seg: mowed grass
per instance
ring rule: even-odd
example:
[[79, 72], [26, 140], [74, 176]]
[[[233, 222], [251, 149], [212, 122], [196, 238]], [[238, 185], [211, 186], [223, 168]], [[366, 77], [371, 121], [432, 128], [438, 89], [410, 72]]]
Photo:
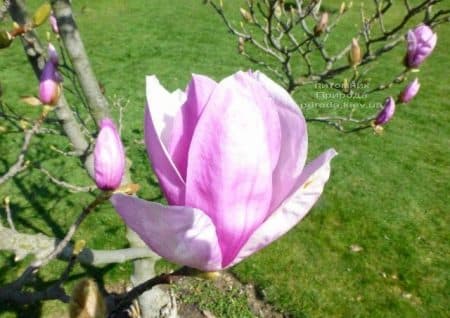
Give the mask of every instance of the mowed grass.
[[[343, 134], [324, 124], [309, 124], [309, 159], [313, 158], [332, 146], [340, 153], [332, 163], [332, 175], [321, 198], [307, 218], [277, 242], [231, 269], [242, 281], [255, 284], [260, 295], [280, 311], [291, 317], [446, 317], [450, 314], [449, 251], [449, 216], [448, 212], [450, 147], [450, 109], [447, 69], [449, 64], [448, 49], [450, 43], [449, 26], [440, 26], [437, 48], [418, 73], [422, 85], [420, 93], [412, 103], [398, 106], [396, 116], [380, 137], [368, 130], [350, 134]], [[209, 7], [201, 5], [201, 1], [79, 1], [74, 2], [74, 8], [91, 62], [100, 82], [105, 86], [107, 97], [113, 101], [119, 98], [129, 101], [124, 118], [123, 139], [132, 163], [133, 179], [141, 184], [140, 197], [153, 200], [163, 200], [149, 167], [142, 141], [143, 135], [142, 118], [145, 99], [145, 75], [156, 74], [162, 83], [171, 90], [185, 87], [192, 73], [206, 74], [218, 80], [238, 70], [254, 66], [236, 54], [236, 39], [226, 33], [224, 25]], [[26, 233], [43, 232], [48, 235], [61, 237], [84, 205], [92, 199], [92, 195], [71, 194], [47, 183], [38, 171], [31, 169], [0, 188], [0, 198], [10, 194], [17, 228]], [[19, 111], [32, 118], [37, 115], [19, 102], [19, 96], [36, 93], [36, 82], [23, 54], [20, 44], [17, 40], [11, 49], [0, 51], [0, 78], [4, 91], [3, 99]], [[39, 163], [63, 179], [83, 186], [90, 183], [76, 159], [56, 157], [50, 146], [70, 151], [70, 146], [63, 136], [38, 136], [28, 157], [33, 164]], [[120, 248], [126, 246], [124, 225], [110, 206], [106, 205], [87, 218], [75, 239], [85, 239], [90, 248]], [[67, 288], [84, 275], [94, 276], [101, 284], [125, 284], [132, 268], [129, 263], [96, 269], [78, 266]], [[402, 45], [374, 67], [371, 85], [390, 81], [401, 69], [404, 45]], [[21, 136], [8, 123], [0, 122], [8, 131], [0, 134], [1, 163], [0, 174], [15, 159], [14, 151], [21, 141]], [[57, 301], [48, 304], [32, 306], [25, 311], [12, 307], [0, 308], [0, 317], [29, 316], [58, 316], [66, 309]], [[11, 282], [24, 268], [28, 260], [15, 267], [12, 254], [0, 252], [0, 283]], [[311, 86], [297, 90], [295, 97], [299, 103], [316, 102], [318, 89]], [[336, 43], [350, 39], [359, 12], [356, 7], [354, 17], [340, 27], [342, 39], [336, 35]], [[64, 267], [63, 262], [55, 261], [38, 276], [43, 280], [54, 280]], [[208, 307], [218, 316], [241, 317], [238, 305], [234, 311], [223, 310], [223, 300]], [[364, 103], [381, 103], [388, 94], [397, 95], [401, 85], [369, 97]], [[238, 10], [240, 1], [226, 1], [226, 10]], [[304, 109], [305, 117], [317, 115], [318, 109]], [[328, 6], [338, 8], [338, 0]], [[352, 246], [361, 248], [359, 252], [352, 251]], [[30, 1], [33, 8], [39, 1]]]

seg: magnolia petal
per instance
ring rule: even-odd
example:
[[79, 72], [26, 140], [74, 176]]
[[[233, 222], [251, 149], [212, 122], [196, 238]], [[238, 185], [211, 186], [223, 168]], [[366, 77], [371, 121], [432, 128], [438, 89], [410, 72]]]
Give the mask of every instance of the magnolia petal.
[[223, 267], [232, 260], [251, 234], [268, 216], [272, 190], [272, 171], [276, 164], [280, 148], [280, 124], [276, 112], [263, 86], [247, 74], [240, 72], [221, 81], [214, 91], [197, 124], [190, 146], [186, 182], [186, 205], [199, 208], [210, 216], [216, 227], [223, 258]]
[[300, 221], [309, 211], [321, 194], [330, 174], [330, 161], [337, 153], [333, 148], [325, 152], [306, 166], [300, 178], [297, 189], [253, 234], [242, 248], [237, 256], [228, 267], [236, 264], [245, 258], [263, 248], [286, 233]]
[[166, 149], [168, 148], [172, 129], [175, 117], [181, 108], [186, 99], [186, 94], [178, 89], [172, 93], [169, 93], [159, 82], [156, 76], [147, 76], [146, 80], [146, 84], [147, 106], [151, 116], [158, 137], [159, 137]]
[[273, 189], [272, 200], [270, 210], [273, 211], [283, 202], [291, 191], [301, 174], [306, 161], [308, 143], [306, 122], [298, 106], [289, 93], [282, 87], [260, 72], [256, 72], [252, 75], [262, 83], [269, 93], [276, 108], [280, 120], [281, 134], [281, 144], [280, 155], [277, 166], [273, 172]]
[[174, 119], [171, 137], [168, 148], [169, 153], [181, 176], [185, 181], [186, 175], [188, 152], [194, 130], [201, 113], [203, 110], [212, 92], [217, 85], [216, 82], [205, 76], [193, 74], [192, 79], [187, 88], [187, 99]]
[[161, 256], [172, 262], [185, 265], [205, 271], [213, 271], [220, 270], [222, 258], [216, 234], [215, 228], [211, 220], [205, 213], [200, 210], [188, 207], [174, 206], [164, 206], [158, 203], [150, 202], [134, 197], [121, 194], [116, 194], [111, 197], [111, 201], [115, 208], [130, 228], [137, 233], [144, 242], [154, 251]]
[[156, 77], [152, 76], [147, 77], [147, 106], [145, 112], [144, 135], [148, 155], [166, 198], [169, 204], [173, 205], [183, 205], [184, 201], [184, 193], [185, 183], [183, 179], [180, 175], [167, 150], [168, 136], [172, 127], [174, 114], [179, 110], [184, 100], [184, 93], [177, 91], [171, 94], [166, 91], [160, 84]]

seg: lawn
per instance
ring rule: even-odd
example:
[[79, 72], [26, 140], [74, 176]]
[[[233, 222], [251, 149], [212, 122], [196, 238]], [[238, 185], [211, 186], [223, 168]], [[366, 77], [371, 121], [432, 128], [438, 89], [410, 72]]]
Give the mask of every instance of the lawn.
[[[232, 272], [241, 282], [253, 284], [261, 297], [279, 311], [290, 317], [446, 317], [450, 315], [449, 203], [450, 183], [450, 106], [447, 68], [449, 64], [450, 28], [448, 24], [438, 28], [438, 44], [433, 54], [423, 65], [419, 74], [422, 85], [419, 95], [409, 105], [400, 105], [394, 118], [380, 136], [369, 130], [345, 134], [321, 123], [309, 123], [309, 159], [313, 158], [331, 146], [340, 153], [332, 163], [332, 175], [321, 198], [307, 218], [281, 239], [233, 268]], [[162, 83], [171, 90], [185, 87], [192, 73], [205, 74], [218, 80], [238, 70], [255, 67], [236, 53], [236, 40], [228, 34], [219, 17], [200, 1], [74, 0], [74, 9], [92, 65], [110, 101], [129, 101], [124, 117], [123, 140], [132, 163], [132, 178], [142, 186], [139, 196], [151, 200], [162, 200], [160, 192], [151, 173], [143, 144], [143, 106], [145, 102], [145, 75], [156, 74]], [[0, 198], [10, 195], [17, 229], [27, 233], [43, 232], [48, 235], [61, 237], [80, 210], [93, 197], [89, 194], [72, 194], [43, 182], [43, 175], [35, 169], [29, 169], [0, 188]], [[20, 96], [35, 93], [37, 83], [17, 40], [10, 49], [0, 51], [0, 80], [3, 90], [3, 100], [31, 118], [37, 114], [19, 101]], [[58, 177], [80, 185], [89, 185], [89, 178], [83, 173], [70, 173], [74, 169], [81, 169], [77, 159], [56, 156], [51, 146], [70, 151], [68, 140], [58, 135], [37, 137], [28, 159], [54, 172]], [[120, 248], [126, 246], [124, 225], [110, 206], [104, 206], [87, 219], [74, 238], [84, 239], [91, 248]], [[208, 287], [186, 300], [199, 303], [219, 317], [240, 317], [248, 314], [242, 312], [242, 295], [217, 292]], [[95, 276], [103, 284], [125, 284], [131, 271], [130, 263], [96, 269], [77, 266], [67, 288], [71, 288], [76, 280], [85, 275]], [[0, 317], [57, 317], [65, 309], [60, 303], [50, 302], [22, 310], [12, 307], [0, 308]], [[0, 175], [13, 160], [22, 136], [6, 123], [0, 122], [7, 132], [0, 132]], [[405, 46], [401, 45], [374, 67], [373, 82], [389, 81], [400, 69]], [[12, 254], [0, 252], [0, 283], [10, 282], [27, 265], [28, 259], [15, 266]], [[300, 103], [313, 102], [317, 89], [309, 86], [296, 91], [295, 98]], [[63, 268], [63, 262], [55, 261], [38, 275], [43, 281], [55, 279], [55, 274]], [[379, 103], [388, 94], [398, 94], [398, 87], [369, 96], [367, 103]], [[357, 20], [353, 19], [343, 25], [339, 31], [346, 40]], [[228, 9], [238, 9], [238, 1], [225, 1]], [[317, 110], [304, 109], [305, 117], [315, 116]], [[338, 8], [340, 1], [330, 1], [329, 7]], [[167, 263], [160, 263], [161, 270], [171, 267]], [[39, 1], [29, 1], [31, 7], [36, 7]], [[211, 299], [210, 303], [205, 303], [202, 299]]]

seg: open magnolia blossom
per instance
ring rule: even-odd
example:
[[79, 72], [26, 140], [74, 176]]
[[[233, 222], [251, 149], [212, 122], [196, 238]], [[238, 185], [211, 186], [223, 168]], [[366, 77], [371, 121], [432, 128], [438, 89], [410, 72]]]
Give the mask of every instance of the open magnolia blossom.
[[217, 83], [206, 76], [194, 75], [185, 92], [178, 90], [172, 93], [165, 90], [154, 76], [147, 77], [147, 106], [145, 114], [145, 140], [148, 154], [169, 206], [164, 205], [121, 194], [112, 195], [111, 202], [125, 221], [156, 253], [173, 262], [206, 271], [215, 271], [230, 267], [279, 238], [298, 223], [307, 213], [319, 197], [330, 174], [330, 160], [337, 154], [332, 148], [305, 166], [307, 151], [307, 138], [306, 123], [296, 103], [285, 90], [262, 73], [239, 72]]

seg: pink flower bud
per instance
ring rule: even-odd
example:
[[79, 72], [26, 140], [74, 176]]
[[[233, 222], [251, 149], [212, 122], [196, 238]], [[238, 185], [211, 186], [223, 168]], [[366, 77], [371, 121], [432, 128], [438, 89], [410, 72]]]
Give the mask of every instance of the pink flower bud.
[[58, 54], [54, 46], [50, 43], [48, 45], [48, 57], [51, 62], [55, 65], [57, 66], [59, 63], [59, 59]]
[[407, 103], [411, 101], [415, 96], [418, 92], [420, 88], [420, 84], [418, 80], [418, 78], [415, 79], [415, 80], [408, 84], [405, 88], [400, 94], [398, 100], [401, 103]]
[[406, 59], [405, 60], [407, 67], [412, 68], [417, 68], [432, 52], [436, 44], [437, 40], [437, 36], [428, 25], [421, 25], [413, 29], [408, 31], [407, 38], [407, 43], [408, 43]]
[[123, 146], [115, 125], [111, 119], [105, 118], [100, 123], [100, 131], [95, 144], [94, 153], [94, 159], [95, 181], [99, 189], [104, 190], [113, 190], [119, 187], [124, 173], [125, 165], [125, 156]]
[[393, 116], [395, 111], [395, 102], [393, 98], [392, 97], [388, 97], [385, 102], [383, 108], [377, 116], [375, 120], [375, 125], [383, 125], [387, 123]]
[[58, 26], [56, 17], [52, 14], [51, 14], [49, 18], [49, 22], [52, 30], [55, 34], [59, 34], [59, 28]]
[[60, 83], [61, 79], [57, 71], [55, 64], [49, 59], [45, 65], [40, 77], [39, 92], [39, 98], [42, 103], [48, 105], [55, 105], [59, 99], [60, 93]]

